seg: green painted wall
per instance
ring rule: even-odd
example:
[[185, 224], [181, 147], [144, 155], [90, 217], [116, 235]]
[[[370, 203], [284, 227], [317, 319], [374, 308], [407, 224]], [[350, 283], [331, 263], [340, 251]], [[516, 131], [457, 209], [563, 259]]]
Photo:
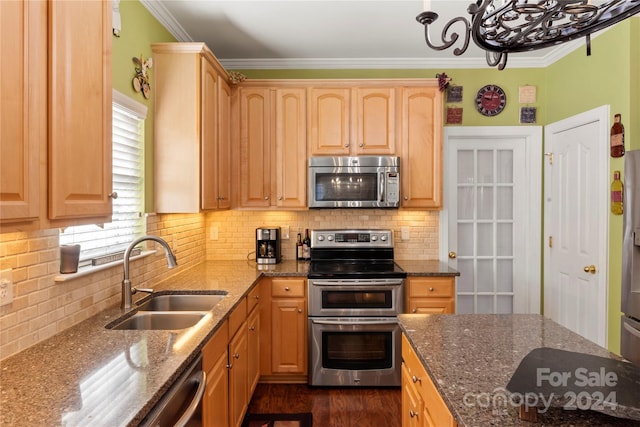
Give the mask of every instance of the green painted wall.
[[112, 80], [113, 88], [134, 99], [148, 106], [148, 115], [145, 124], [145, 212], [153, 212], [153, 158], [153, 128], [154, 123], [153, 104], [153, 79], [154, 71], [152, 67], [149, 73], [151, 81], [151, 95], [148, 100], [140, 93], [135, 92], [132, 85], [132, 80], [135, 75], [135, 65], [131, 58], [143, 56], [147, 60], [151, 55], [150, 43], [161, 42], [175, 42], [176, 40], [148, 11], [138, 0], [124, 0], [119, 3], [122, 23], [122, 30], [119, 37], [112, 36]]

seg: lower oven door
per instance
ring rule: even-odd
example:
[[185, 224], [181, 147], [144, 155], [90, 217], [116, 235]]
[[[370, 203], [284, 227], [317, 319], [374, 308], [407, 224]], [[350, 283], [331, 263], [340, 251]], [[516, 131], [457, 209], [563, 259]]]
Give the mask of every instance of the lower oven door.
[[310, 348], [309, 353], [309, 384], [316, 386], [401, 386], [401, 332], [396, 318], [317, 318], [309, 317]]

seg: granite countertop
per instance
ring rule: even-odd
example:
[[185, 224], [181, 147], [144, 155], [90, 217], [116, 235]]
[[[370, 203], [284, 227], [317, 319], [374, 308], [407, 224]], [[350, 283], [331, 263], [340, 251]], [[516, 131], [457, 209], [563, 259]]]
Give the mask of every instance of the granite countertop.
[[434, 315], [404, 314], [399, 316], [401, 327], [459, 426], [594, 426], [625, 426], [640, 425], [640, 422], [615, 417], [590, 410], [566, 410], [556, 406], [543, 413], [539, 413], [537, 424], [518, 419], [518, 408], [514, 405], [493, 399], [509, 395], [505, 388], [521, 362], [530, 351], [539, 348], [551, 348], [619, 360], [618, 356], [541, 315]]
[[460, 276], [459, 272], [449, 267], [447, 263], [442, 262], [438, 260], [395, 260], [396, 264], [405, 271], [407, 272], [407, 276], [431, 276], [435, 277], [442, 276]]
[[[229, 294], [211, 310], [208, 320], [199, 323], [200, 327], [174, 331], [109, 330], [104, 327], [124, 314], [117, 306], [106, 310], [42, 342], [0, 362], [0, 426], [135, 426], [143, 419], [178, 377], [199, 354], [203, 346], [235, 307], [262, 275], [273, 276], [307, 276], [309, 262], [285, 261], [275, 265], [257, 265], [251, 261], [207, 261], [152, 286], [157, 291], [225, 290]], [[439, 261], [399, 261], [400, 266], [410, 275], [458, 275]]]

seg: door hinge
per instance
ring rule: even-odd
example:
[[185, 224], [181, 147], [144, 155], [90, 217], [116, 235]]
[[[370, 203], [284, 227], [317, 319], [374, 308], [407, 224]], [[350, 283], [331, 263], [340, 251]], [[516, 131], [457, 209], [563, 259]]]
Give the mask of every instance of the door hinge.
[[550, 236], [548, 238], [548, 245], [551, 249], [553, 246], [553, 238], [554, 237]]
[[553, 154], [552, 152], [548, 152], [543, 154], [548, 157], [549, 165], [552, 165], [553, 163]]

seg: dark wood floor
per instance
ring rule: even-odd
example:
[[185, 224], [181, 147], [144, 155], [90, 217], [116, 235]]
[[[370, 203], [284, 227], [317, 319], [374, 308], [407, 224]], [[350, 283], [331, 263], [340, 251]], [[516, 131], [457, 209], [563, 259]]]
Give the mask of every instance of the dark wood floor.
[[292, 413], [311, 412], [313, 416], [313, 427], [401, 427], [401, 388], [338, 388], [310, 387], [306, 385], [288, 384], [258, 384], [248, 409], [249, 413]]

